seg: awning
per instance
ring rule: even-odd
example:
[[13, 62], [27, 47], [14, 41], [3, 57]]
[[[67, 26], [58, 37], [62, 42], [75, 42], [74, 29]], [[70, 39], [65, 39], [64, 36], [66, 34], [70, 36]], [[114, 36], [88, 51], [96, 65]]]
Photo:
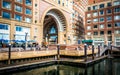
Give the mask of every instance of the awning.
[[94, 41], [92, 40], [82, 40], [82, 43], [92, 43]]

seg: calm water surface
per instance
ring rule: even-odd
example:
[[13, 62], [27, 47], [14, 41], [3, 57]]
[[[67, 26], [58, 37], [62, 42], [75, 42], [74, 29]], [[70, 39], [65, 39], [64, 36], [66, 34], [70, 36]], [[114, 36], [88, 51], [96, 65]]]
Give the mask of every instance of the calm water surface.
[[120, 75], [120, 59], [108, 59], [101, 61], [101, 62], [89, 67], [84, 68], [78, 67], [80, 66], [76, 67], [63, 65], [54, 65], [40, 68], [32, 69], [33, 70], [28, 70], [16, 73], [8, 74], [11, 75]]

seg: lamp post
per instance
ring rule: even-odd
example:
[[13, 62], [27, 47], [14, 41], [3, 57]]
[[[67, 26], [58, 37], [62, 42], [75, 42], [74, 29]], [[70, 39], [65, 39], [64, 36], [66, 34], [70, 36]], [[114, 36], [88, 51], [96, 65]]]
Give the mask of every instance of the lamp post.
[[9, 48], [8, 55], [8, 64], [12, 63], [11, 62], [11, 44], [9, 44]]
[[27, 48], [27, 37], [28, 33], [26, 31], [25, 36], [25, 51]]

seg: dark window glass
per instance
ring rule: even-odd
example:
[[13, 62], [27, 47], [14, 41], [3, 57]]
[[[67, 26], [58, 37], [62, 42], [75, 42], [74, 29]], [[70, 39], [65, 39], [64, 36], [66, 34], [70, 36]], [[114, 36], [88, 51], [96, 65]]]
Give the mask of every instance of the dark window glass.
[[98, 35], [98, 32], [94, 32], [94, 35]]
[[32, 5], [32, 1], [30, 0], [26, 0], [26, 5]]
[[22, 31], [22, 27], [18, 26], [16, 26], [16, 31]]
[[100, 4], [100, 8], [104, 8], [104, 4]]
[[11, 7], [11, 6], [10, 2], [3, 1], [2, 6], [5, 8], [10, 9]]
[[100, 35], [104, 35], [104, 31], [100, 31]]
[[113, 32], [109, 31], [108, 30], [108, 34], [111, 34]]
[[120, 22], [116, 22], [115, 25], [115, 27], [120, 27]]
[[60, 4], [60, 0], [58, 0], [58, 4]]
[[114, 12], [120, 12], [120, 7], [116, 7], [115, 9], [114, 7]]
[[111, 9], [108, 9], [107, 12], [108, 14], [112, 12]]
[[98, 26], [96, 25], [94, 25], [94, 28], [98, 28]]
[[88, 11], [92, 10], [91, 9], [91, 7], [88, 7]]
[[112, 6], [111, 2], [107, 3], [108, 8], [109, 7]]
[[7, 30], [8, 30], [8, 25], [2, 24], [0, 24], [0, 29]]
[[4, 18], [10, 19], [10, 13], [8, 12], [3, 12], [2, 15], [3, 19]]
[[28, 15], [32, 14], [32, 13], [31, 9], [26, 8], [26, 14], [30, 14]]
[[108, 24], [108, 27], [112, 27], [112, 25], [110, 24]]
[[104, 11], [102, 10], [100, 10], [100, 15], [103, 15], [104, 13]]
[[103, 22], [104, 20], [104, 18], [102, 16], [100, 19], [100, 22]]
[[96, 10], [97, 8], [97, 6], [93, 6], [93, 10]]

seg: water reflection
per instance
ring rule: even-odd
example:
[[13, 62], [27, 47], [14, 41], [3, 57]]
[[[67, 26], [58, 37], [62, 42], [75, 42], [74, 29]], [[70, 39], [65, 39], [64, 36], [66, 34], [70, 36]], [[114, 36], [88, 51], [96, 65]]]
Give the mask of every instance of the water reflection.
[[34, 70], [29, 70], [22, 72], [21, 72], [10, 74], [8, 75], [120, 75], [120, 59], [108, 59], [106, 60], [105, 60], [101, 62], [90, 67], [83, 68], [79, 67], [68, 66], [64, 65], [54, 65], [40, 68], [32, 69]]

